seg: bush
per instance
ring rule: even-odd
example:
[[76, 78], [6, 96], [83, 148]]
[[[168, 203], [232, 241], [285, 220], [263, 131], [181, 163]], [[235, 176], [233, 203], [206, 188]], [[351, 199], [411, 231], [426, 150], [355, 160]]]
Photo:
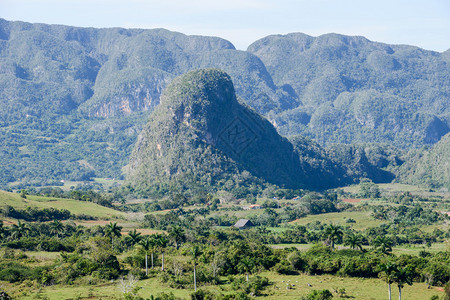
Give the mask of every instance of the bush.
[[155, 298], [154, 296], [154, 300], [176, 300], [180, 298], [176, 298], [172, 292], [168, 293], [167, 293], [161, 292], [163, 293], [159, 293]]
[[278, 274], [289, 275], [293, 275], [297, 274], [297, 272], [294, 268], [291, 263], [286, 260], [281, 260], [276, 266], [275, 264], [274, 271], [277, 272]]
[[239, 277], [232, 279], [232, 283], [231, 285], [232, 289], [236, 290], [241, 289], [247, 294], [251, 294], [255, 296], [256, 296], [260, 295], [261, 291], [265, 289], [265, 287], [269, 285], [269, 281], [268, 278], [259, 276], [254, 276], [249, 279], [249, 282], [246, 282], [244, 277]]
[[[135, 254], [133, 255], [127, 256], [124, 261], [133, 267], [138, 268], [145, 268], [145, 255]], [[151, 259], [149, 258], [148, 258], [149, 260]]]
[[10, 300], [12, 299], [5, 291], [1, 290], [0, 291], [0, 300]]
[[194, 300], [211, 300], [215, 299], [215, 295], [208, 291], [205, 291], [200, 289], [190, 295], [191, 299]]
[[450, 280], [445, 286], [444, 290], [445, 294], [444, 296], [444, 300], [450, 300]]
[[304, 300], [328, 300], [333, 298], [333, 296], [331, 292], [329, 290], [325, 289], [321, 291], [315, 290], [314, 290], [309, 294], [305, 297], [301, 298]]
[[41, 274], [45, 269], [44, 267], [40, 267], [30, 268], [14, 262], [9, 262], [0, 264], [0, 281], [7, 281], [11, 283], [20, 282], [28, 279], [31, 280], [40, 280]]
[[55, 238], [51, 238], [49, 239], [43, 239], [39, 244], [37, 247], [38, 250], [49, 252], [57, 252], [66, 251], [71, 252], [75, 249], [69, 249], [59, 240]]
[[40, 242], [40, 240], [36, 238], [27, 237], [23, 237], [18, 240], [9, 241], [6, 243], [6, 247], [14, 249], [31, 250], [35, 250], [37, 246]]
[[0, 280], [5, 281], [7, 281], [11, 283], [23, 281], [27, 276], [28, 275], [26, 271], [22, 268], [9, 267], [9, 268], [1, 270], [0, 273]]

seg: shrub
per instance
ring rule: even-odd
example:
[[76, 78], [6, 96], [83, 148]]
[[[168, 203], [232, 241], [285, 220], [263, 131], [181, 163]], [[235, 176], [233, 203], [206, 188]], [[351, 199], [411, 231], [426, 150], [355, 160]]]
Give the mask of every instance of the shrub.
[[12, 299], [5, 291], [1, 290], [0, 291], [0, 300], [10, 300]]
[[307, 296], [302, 298], [304, 300], [328, 300], [333, 298], [333, 296], [331, 292], [329, 290], [325, 289], [320, 291], [316, 290], [311, 291]]
[[168, 293], [167, 293], [161, 292], [163, 293], [159, 293], [155, 298], [154, 296], [154, 300], [176, 300], [180, 298], [176, 298], [172, 292]]
[[202, 290], [203, 289], [200, 289], [190, 295], [191, 299], [194, 300], [212, 300], [216, 298], [211, 292]]
[[278, 273], [278, 274], [291, 275], [297, 274], [296, 270], [294, 268], [291, 263], [290, 263], [286, 260], [282, 260], [274, 267], [274, 271]]

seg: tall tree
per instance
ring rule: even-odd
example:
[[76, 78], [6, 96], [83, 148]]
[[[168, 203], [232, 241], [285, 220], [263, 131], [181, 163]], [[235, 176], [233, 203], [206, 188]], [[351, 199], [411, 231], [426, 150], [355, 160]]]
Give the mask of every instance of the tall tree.
[[378, 236], [374, 239], [373, 244], [373, 246], [379, 251], [384, 254], [389, 254], [391, 251], [392, 253], [392, 247], [393, 243], [391, 239], [389, 237], [385, 236]]
[[347, 234], [344, 238], [344, 245], [350, 246], [351, 249], [355, 249], [358, 248], [362, 251], [363, 251], [362, 244], [362, 239], [361, 235], [353, 233], [349, 233], [351, 234]]
[[248, 283], [249, 279], [249, 274], [252, 270], [254, 266], [255, 265], [253, 260], [248, 257], [243, 257], [237, 266], [240, 271], [245, 273], [246, 275], [246, 280]]
[[56, 234], [59, 239], [59, 234], [63, 232], [64, 230], [64, 226], [62, 222], [58, 220], [54, 220], [54, 221], [50, 223], [50, 233], [52, 234]]
[[167, 237], [164, 235], [159, 235], [156, 239], [156, 244], [161, 251], [162, 255], [162, 263], [161, 270], [164, 271], [164, 255], [165, 249], [167, 245], [168, 241]]
[[21, 223], [19, 219], [18, 224], [13, 224], [11, 228], [11, 238], [16, 239], [18, 239], [29, 234], [31, 230], [27, 223]]
[[194, 245], [191, 249], [191, 253], [194, 267], [194, 290], [197, 291], [196, 273], [196, 270], [197, 260], [200, 256], [203, 253], [198, 245]]
[[398, 269], [397, 265], [394, 263], [388, 262], [388, 263], [380, 265], [381, 276], [385, 281], [388, 285], [388, 290], [389, 300], [391, 300], [391, 285], [395, 280]]
[[343, 232], [340, 226], [336, 226], [332, 224], [329, 224], [325, 229], [323, 233], [325, 238], [329, 240], [331, 242], [331, 246], [333, 250], [334, 249], [335, 243], [341, 239], [343, 235]]
[[413, 283], [414, 271], [412, 267], [411, 266], [407, 266], [402, 268], [397, 269], [394, 276], [394, 280], [397, 284], [399, 291], [399, 300], [401, 300], [401, 291], [405, 284], [412, 285]]
[[177, 250], [180, 242], [181, 243], [184, 239], [185, 237], [183, 227], [176, 225], [173, 226], [169, 228], [169, 232], [168, 236], [174, 243]]
[[155, 245], [155, 238], [152, 236], [146, 236], [146, 237], [142, 239], [139, 243], [141, 245], [145, 252], [145, 261], [146, 275], [148, 275], [148, 251], [151, 250], [151, 267], [153, 270], [153, 253]]
[[133, 231], [129, 231], [128, 234], [129, 237], [131, 241], [132, 246], [133, 246], [138, 243], [141, 239], [142, 237], [140, 232], [136, 232], [138, 231], [135, 229]]
[[114, 248], [114, 237], [120, 237], [121, 235], [121, 233], [122, 227], [117, 225], [117, 222], [112, 223], [111, 221], [109, 224], [105, 225], [105, 235], [111, 238], [111, 244], [113, 250]]

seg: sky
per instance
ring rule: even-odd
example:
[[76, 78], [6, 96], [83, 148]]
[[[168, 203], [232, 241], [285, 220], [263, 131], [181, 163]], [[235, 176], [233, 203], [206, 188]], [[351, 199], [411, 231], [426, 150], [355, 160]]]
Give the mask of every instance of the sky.
[[233, 43], [237, 49], [246, 50], [249, 45], [259, 39], [272, 34], [285, 34], [293, 32], [300, 32], [315, 36], [332, 32], [348, 35], [364, 36], [373, 41], [395, 44], [405, 44], [418, 46], [425, 49], [442, 52], [450, 48], [450, 0], [272, 0], [126, 0], [0, 0], [0, 18], [12, 21], [23, 21], [36, 23], [59, 24], [86, 27], [163, 28], [191, 35], [202, 35], [223, 37]]

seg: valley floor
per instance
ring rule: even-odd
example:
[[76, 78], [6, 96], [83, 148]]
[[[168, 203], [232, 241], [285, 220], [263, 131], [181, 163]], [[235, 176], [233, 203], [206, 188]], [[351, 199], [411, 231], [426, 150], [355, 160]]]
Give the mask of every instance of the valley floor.
[[[373, 279], [353, 278], [324, 275], [311, 276], [307, 275], [280, 275], [273, 272], [265, 272], [258, 274], [268, 278], [272, 284], [263, 292], [262, 298], [271, 299], [297, 299], [306, 295], [313, 290], [329, 289], [333, 294], [335, 299], [384, 300], [388, 298], [387, 284], [379, 279]], [[98, 285], [53, 286], [40, 288], [26, 285], [26, 283], [18, 285], [1, 282], [0, 286], [11, 295], [17, 295], [19, 299], [43, 299], [58, 300], [81, 299], [121, 299], [121, 291], [116, 281]], [[172, 293], [177, 297], [184, 299], [189, 299], [193, 289], [174, 289], [167, 286], [155, 278], [138, 281], [137, 286], [142, 287], [137, 294], [147, 300], [161, 292]], [[443, 296], [443, 289], [438, 287], [428, 288], [426, 283], [415, 283], [411, 286], [405, 286], [402, 290], [402, 299], [429, 299], [436, 294], [439, 298]], [[216, 286], [200, 286], [201, 289], [207, 290], [217, 293], [227, 294], [232, 292], [230, 284]], [[398, 299], [398, 288], [393, 284], [392, 289], [392, 299]], [[339, 296], [336, 291], [343, 289], [346, 291]], [[292, 287], [287, 289], [288, 284]]]

